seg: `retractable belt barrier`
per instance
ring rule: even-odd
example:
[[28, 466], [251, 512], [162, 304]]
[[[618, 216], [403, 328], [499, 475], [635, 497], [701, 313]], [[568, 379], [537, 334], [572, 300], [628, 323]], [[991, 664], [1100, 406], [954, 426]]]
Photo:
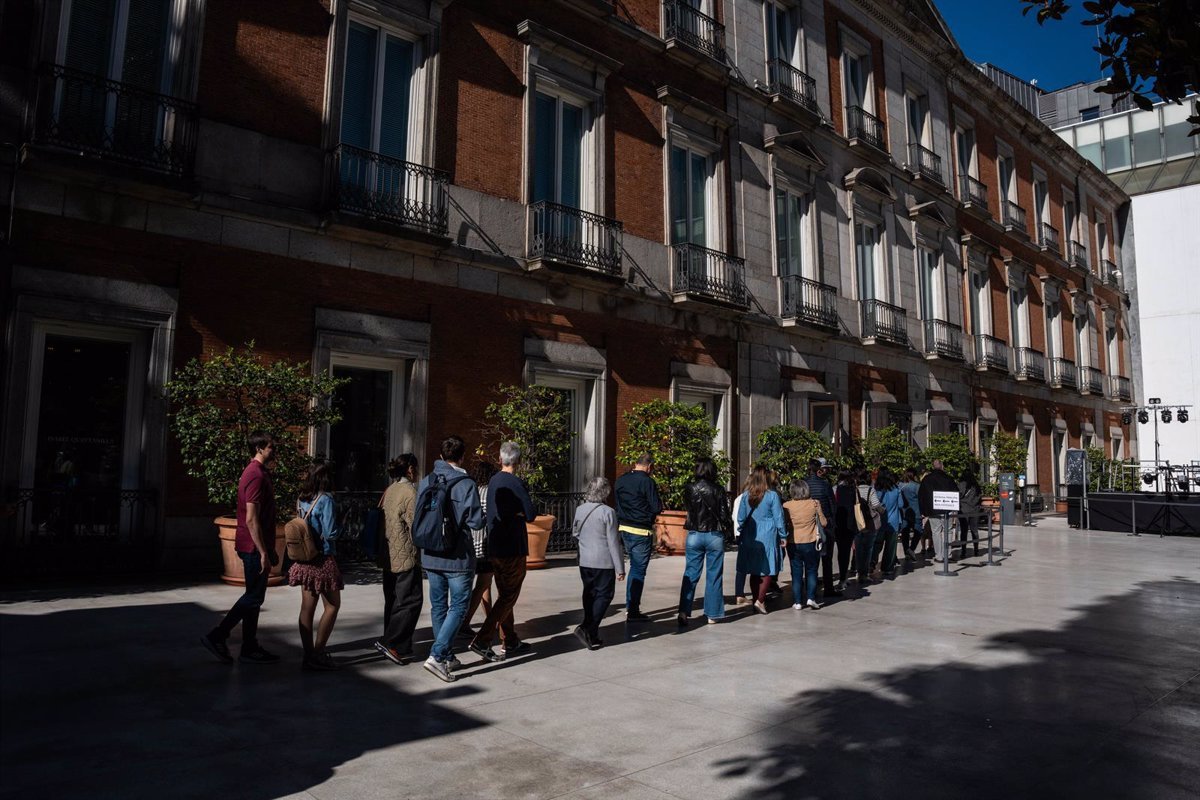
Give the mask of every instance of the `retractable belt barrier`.
[[[968, 544], [977, 546], [981, 540], [963, 538], [951, 540], [950, 536], [952, 522], [959, 536], [963, 535], [958, 521], [959, 517], [949, 512], [942, 514], [944, 522], [941, 533], [943, 544], [942, 553], [943, 559], [939, 569], [933, 573], [938, 576], [949, 577], [957, 576], [958, 572], [949, 570], [950, 550], [953, 547], [964, 547]], [[997, 510], [987, 510], [979, 515], [987, 518], [986, 556], [987, 562], [979, 566], [1002, 566], [1002, 562], [997, 562], [994, 557], [996, 549], [993, 545], [993, 540], [998, 539], [999, 555], [1006, 558], [1010, 555], [1004, 548], [1004, 525]]]

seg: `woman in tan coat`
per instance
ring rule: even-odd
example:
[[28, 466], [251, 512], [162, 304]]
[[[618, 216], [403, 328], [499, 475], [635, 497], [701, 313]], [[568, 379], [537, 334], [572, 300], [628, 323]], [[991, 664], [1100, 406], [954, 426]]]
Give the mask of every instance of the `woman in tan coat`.
[[384, 535], [386, 546], [379, 550], [379, 566], [383, 569], [384, 611], [384, 636], [373, 645], [385, 657], [399, 665], [407, 664], [413, 653], [413, 636], [423, 604], [422, 576], [419, 561], [419, 553], [412, 540], [411, 531], [416, 502], [417, 458], [412, 453], [405, 453], [388, 463], [388, 472], [393, 481], [386, 490], [381, 501], [385, 527]]
[[800, 610], [806, 605], [814, 610], [821, 607], [815, 598], [817, 585], [817, 567], [823, 545], [824, 529], [828, 524], [818, 501], [811, 498], [810, 489], [806, 481], [800, 480], [792, 483], [790, 489], [791, 499], [782, 506], [788, 533], [787, 549], [791, 567], [793, 603], [793, 609]]

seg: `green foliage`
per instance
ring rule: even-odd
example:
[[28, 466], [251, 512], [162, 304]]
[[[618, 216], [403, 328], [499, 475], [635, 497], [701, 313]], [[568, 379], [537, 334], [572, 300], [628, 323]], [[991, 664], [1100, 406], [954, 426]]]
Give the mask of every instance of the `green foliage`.
[[945, 471], [956, 480], [960, 478], [966, 468], [972, 464], [973, 458], [967, 436], [960, 433], [948, 433], [946, 434], [931, 434], [928, 438], [928, 444], [923, 452], [924, 466], [930, 469], [935, 458], [941, 460]]
[[[1088, 0], [1081, 5], [1089, 17], [1081, 24], [1098, 27], [1097, 44], [1093, 49], [1101, 56], [1100, 72], [1110, 72], [1110, 80], [1097, 88], [1096, 92], [1112, 94], [1117, 101], [1131, 95], [1136, 105], [1143, 110], [1153, 107], [1154, 95], [1178, 103], [1200, 87], [1200, 18], [1194, 0], [1154, 0], [1142, 2], [1127, 0]], [[1022, 0], [1024, 15], [1035, 9], [1038, 23], [1043, 24], [1048, 20], [1060, 21], [1071, 6], [1064, 0]], [[1200, 132], [1200, 114], [1187, 118], [1193, 126], [1190, 136]]]
[[1117, 459], [1108, 459], [1101, 447], [1087, 447], [1085, 452], [1088, 468], [1088, 476], [1089, 492], [1108, 490], [1131, 492], [1139, 489], [1139, 476], [1138, 463], [1135, 459], [1124, 461]]
[[633, 406], [624, 416], [628, 434], [619, 447], [619, 458], [623, 463], [632, 464], [644, 453], [651, 453], [655, 460], [653, 476], [665, 509], [682, 510], [684, 488], [691, 482], [697, 459], [704, 457], [713, 458], [718, 470], [718, 484], [728, 483], [730, 459], [726, 453], [712, 451], [717, 430], [702, 407], [662, 400], [654, 400]]
[[492, 390], [498, 401], [490, 403], [485, 410], [485, 423], [481, 431], [490, 457], [496, 460], [500, 444], [505, 441], [515, 441], [521, 449], [521, 460], [517, 470], [533, 494], [564, 490], [569, 473], [569, 461], [574, 433], [571, 429], [569, 411], [563, 392], [547, 387], [506, 385], [500, 384]]
[[919, 463], [921, 453], [912, 443], [908, 435], [893, 424], [886, 427], [870, 430], [858, 445], [861, 456], [861, 463], [867, 468], [873, 470], [885, 467], [895, 474], [902, 474], [904, 470]]
[[247, 437], [259, 429], [275, 437], [276, 464], [272, 475], [278, 508], [284, 512], [291, 508], [311, 461], [306, 449], [309, 427], [339, 422], [341, 414], [330, 406], [329, 399], [344, 381], [325, 374], [313, 375], [309, 364], [280, 361], [266, 362], [255, 353], [253, 341], [240, 350], [228, 349], [223, 353], [215, 353], [206, 360], [195, 358], [179, 369], [164, 388], [171, 407], [172, 430], [180, 444], [182, 458], [188, 474], [205, 482], [209, 501], [227, 507], [235, 505], [238, 479], [252, 455], [248, 452]]
[[815, 458], [831, 459], [833, 455], [831, 444], [816, 432], [790, 425], [775, 425], [764, 430], [757, 436], [758, 460], [768, 468], [777, 472], [783, 485], [806, 477], [808, 472], [808, 462]]
[[991, 456], [993, 467], [993, 474], [1007, 473], [1020, 474], [1025, 472], [1028, 454], [1027, 443], [1022, 437], [997, 430], [992, 440]]

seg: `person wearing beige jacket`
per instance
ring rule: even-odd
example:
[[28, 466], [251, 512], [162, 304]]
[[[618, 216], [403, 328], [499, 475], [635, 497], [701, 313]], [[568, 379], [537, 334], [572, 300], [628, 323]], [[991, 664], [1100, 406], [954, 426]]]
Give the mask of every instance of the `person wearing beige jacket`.
[[380, 548], [378, 562], [383, 571], [384, 611], [384, 636], [373, 646], [385, 657], [399, 665], [406, 664], [412, 658], [414, 633], [423, 604], [423, 589], [418, 550], [412, 541], [411, 528], [415, 511], [417, 463], [416, 455], [405, 453], [388, 463], [388, 472], [393, 481], [385, 491], [380, 505], [383, 511], [385, 547]]
[[799, 480], [790, 485], [790, 500], [783, 505], [785, 521], [788, 532], [787, 550], [791, 566], [792, 582], [793, 609], [800, 610], [806, 606], [816, 610], [821, 606], [815, 599], [817, 584], [817, 568], [825, 538], [824, 530], [829, 523], [824, 514], [820, 502], [812, 497], [807, 481]]

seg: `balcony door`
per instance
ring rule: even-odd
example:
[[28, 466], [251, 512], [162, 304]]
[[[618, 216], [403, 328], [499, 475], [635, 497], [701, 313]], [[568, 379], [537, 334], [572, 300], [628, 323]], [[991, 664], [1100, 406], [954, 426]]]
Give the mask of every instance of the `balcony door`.
[[971, 317], [973, 333], [991, 335], [992, 330], [991, 317], [991, 290], [986, 267], [982, 268], [970, 268], [969, 273], [969, 294]]
[[1031, 346], [1030, 345], [1027, 289], [1023, 286], [1010, 288], [1009, 294], [1010, 308], [1010, 321], [1012, 345], [1013, 349]]
[[920, 295], [920, 311], [922, 320], [943, 320], [944, 290], [941, 280], [941, 274], [938, 254], [930, 247], [918, 246], [917, 251], [918, 282]]
[[885, 299], [889, 298], [887, 277], [883, 265], [881, 226], [871, 222], [856, 222], [855, 227], [855, 258], [856, 262], [859, 300]]
[[675, 244], [687, 243], [718, 250], [717, 232], [713, 214], [715, 188], [713, 159], [708, 153], [685, 146], [675, 145], [671, 147], [669, 169], [670, 187], [671, 241]]
[[[68, 70], [56, 80], [54, 101], [57, 138], [92, 150], [150, 154], [163, 137], [168, 108], [157, 95], [170, 93], [172, 53], [180, 46], [172, 34], [177, 0], [64, 0], [56, 61]], [[127, 85], [125, 89], [111, 85], [110, 81]]]
[[1061, 310], [1060, 300], [1056, 299], [1048, 299], [1045, 305], [1046, 349], [1045, 358], [1049, 361], [1055, 358], [1064, 357]]
[[340, 184], [362, 194], [354, 207], [390, 216], [403, 216], [405, 198], [419, 197], [431, 187], [422, 184], [420, 174], [406, 169], [403, 162], [420, 162], [421, 147], [419, 126], [414, 124], [413, 103], [419, 71], [420, 45], [415, 39], [356, 20], [351, 20], [347, 32], [340, 126], [340, 141], [343, 146], [338, 165]]
[[928, 99], [926, 95], [909, 92], [906, 95], [906, 111], [908, 126], [909, 143], [931, 149], [931, 131], [929, 123]]
[[776, 250], [778, 274], [783, 278], [800, 277], [817, 280], [816, 266], [808, 255], [809, 247], [809, 210], [810, 200], [808, 195], [779, 188], [776, 192]]

